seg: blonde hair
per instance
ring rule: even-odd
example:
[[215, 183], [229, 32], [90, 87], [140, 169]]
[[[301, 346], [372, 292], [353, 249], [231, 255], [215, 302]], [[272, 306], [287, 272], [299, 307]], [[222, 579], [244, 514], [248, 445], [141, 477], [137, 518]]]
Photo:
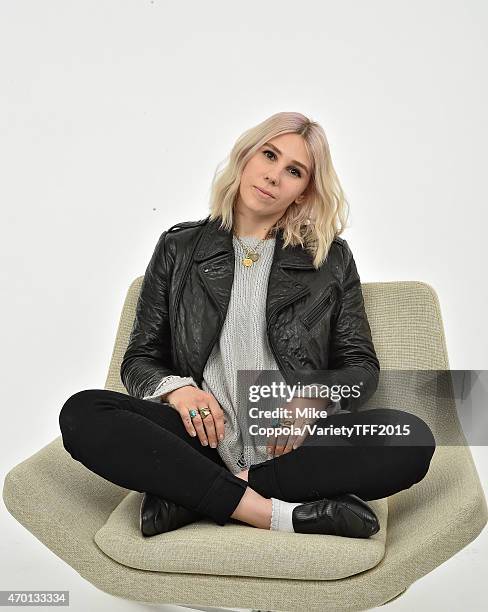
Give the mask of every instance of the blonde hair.
[[326, 259], [333, 240], [344, 231], [347, 220], [349, 206], [332, 163], [329, 147], [324, 130], [319, 124], [296, 112], [279, 112], [244, 132], [237, 140], [228, 157], [228, 162], [224, 168], [215, 172], [211, 185], [210, 202], [210, 220], [222, 218], [221, 228], [231, 231], [233, 227], [233, 215], [234, 205], [237, 199], [242, 171], [248, 161], [264, 143], [276, 136], [287, 133], [297, 133], [303, 137], [305, 146], [312, 162], [310, 181], [303, 195], [304, 201], [299, 204], [293, 202], [274, 226], [274, 230], [283, 229], [283, 247], [300, 245], [309, 251], [313, 258], [313, 266], [318, 269]]

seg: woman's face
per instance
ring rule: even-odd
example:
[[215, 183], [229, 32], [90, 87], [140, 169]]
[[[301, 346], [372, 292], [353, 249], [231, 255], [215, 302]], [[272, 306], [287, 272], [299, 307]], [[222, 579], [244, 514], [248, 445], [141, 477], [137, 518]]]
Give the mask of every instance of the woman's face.
[[[300, 198], [308, 184], [311, 176], [311, 161], [305, 147], [304, 140], [299, 134], [290, 133], [276, 136], [260, 147], [245, 166], [242, 173], [237, 204], [240, 212], [266, 217], [272, 216], [278, 219], [296, 199], [300, 203], [305, 198]], [[273, 197], [267, 197], [255, 188], [260, 188], [270, 192]]]

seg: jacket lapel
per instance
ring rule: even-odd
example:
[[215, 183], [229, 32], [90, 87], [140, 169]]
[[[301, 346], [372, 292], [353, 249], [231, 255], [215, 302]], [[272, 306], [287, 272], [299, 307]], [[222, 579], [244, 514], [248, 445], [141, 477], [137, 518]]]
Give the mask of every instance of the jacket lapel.
[[221, 316], [222, 322], [225, 320], [231, 293], [234, 275], [234, 252], [232, 242], [232, 233], [219, 229], [219, 220], [209, 220], [203, 229], [202, 236], [194, 256], [200, 278], [211, 299], [216, 305]]
[[[219, 228], [220, 219], [209, 220], [203, 230], [203, 234], [195, 253], [194, 260], [197, 264], [200, 277], [211, 298], [217, 306], [224, 321], [227, 312], [234, 276], [235, 257], [232, 236], [232, 232]], [[283, 250], [283, 242], [282, 229], [276, 233], [276, 239], [272, 263], [269, 277], [266, 304], [266, 320], [268, 324], [276, 313], [284, 307], [311, 292], [310, 287], [295, 276], [289, 274], [286, 270], [304, 270], [316, 272], [312, 262], [312, 256], [299, 245], [295, 247], [289, 245]]]

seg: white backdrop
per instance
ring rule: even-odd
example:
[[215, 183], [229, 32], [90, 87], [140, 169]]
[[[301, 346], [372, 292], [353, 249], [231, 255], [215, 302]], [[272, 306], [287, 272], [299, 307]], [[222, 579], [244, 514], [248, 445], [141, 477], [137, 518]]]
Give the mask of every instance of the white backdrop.
[[[64, 401], [79, 389], [103, 388], [124, 296], [131, 281], [143, 273], [161, 232], [177, 222], [206, 217], [211, 177], [242, 131], [278, 111], [298, 111], [321, 123], [328, 137], [335, 166], [351, 206], [350, 227], [343, 235], [352, 247], [362, 281], [421, 280], [433, 285], [439, 296], [452, 369], [488, 369], [486, 254], [487, 31], [488, 5], [482, 1], [352, 1], [208, 2], [21, 0], [0, 2], [0, 198], [1, 204], [3, 425], [1, 429], [2, 475], [59, 435], [58, 415]], [[22, 528], [1, 506], [0, 589], [70, 589], [72, 610], [135, 610], [141, 607], [99, 592]], [[488, 542], [486, 530], [470, 546], [410, 588], [406, 596], [389, 605], [396, 610], [482, 609]], [[486, 482], [488, 463], [486, 446], [472, 448], [481, 477]]]

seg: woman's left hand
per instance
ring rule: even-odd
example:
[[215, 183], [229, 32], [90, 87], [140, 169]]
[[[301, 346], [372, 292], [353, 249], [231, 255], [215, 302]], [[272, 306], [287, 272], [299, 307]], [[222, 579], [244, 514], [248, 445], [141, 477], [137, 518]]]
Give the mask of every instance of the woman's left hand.
[[[299, 447], [303, 442], [308, 434], [304, 426], [307, 424], [313, 424], [317, 419], [296, 416], [298, 408], [316, 408], [319, 410], [323, 410], [327, 408], [331, 402], [327, 399], [317, 398], [305, 398], [295, 397], [283, 407], [294, 416], [289, 419], [293, 421], [290, 434], [271, 435], [267, 444], [267, 451], [268, 457], [273, 458], [292, 451]], [[284, 430], [289, 426], [283, 426]], [[282, 422], [288, 419], [281, 419]]]

